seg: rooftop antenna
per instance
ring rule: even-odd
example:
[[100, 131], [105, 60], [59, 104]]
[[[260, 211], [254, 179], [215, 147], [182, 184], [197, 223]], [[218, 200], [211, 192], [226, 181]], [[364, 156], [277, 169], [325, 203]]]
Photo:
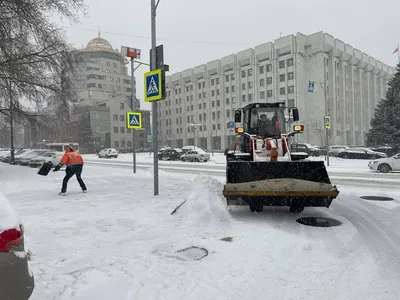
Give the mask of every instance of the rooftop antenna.
[[101, 38], [100, 25], [99, 27], [98, 31], [99, 29], [98, 34], [98, 38]]

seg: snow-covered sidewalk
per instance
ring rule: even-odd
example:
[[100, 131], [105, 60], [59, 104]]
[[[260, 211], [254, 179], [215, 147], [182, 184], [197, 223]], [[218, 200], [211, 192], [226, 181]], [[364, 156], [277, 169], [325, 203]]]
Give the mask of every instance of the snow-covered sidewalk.
[[[221, 196], [222, 183], [209, 176], [188, 177], [160, 172], [160, 196], [153, 197], [153, 178], [151, 173], [140, 170], [135, 176], [130, 169], [92, 166], [85, 166], [83, 176], [90, 192], [82, 194], [75, 179], [71, 178], [67, 197], [57, 196], [64, 172], [51, 173], [47, 178], [36, 175], [36, 169], [0, 164], [0, 186], [20, 214], [27, 230], [27, 245], [33, 253], [31, 265], [36, 281], [36, 288], [31, 300], [59, 300], [208, 299], [297, 299], [363, 299], [400, 299], [398, 262], [400, 255], [398, 248], [400, 237], [397, 229], [400, 225], [400, 201], [375, 204], [358, 198], [369, 190], [343, 190], [330, 209], [320, 208], [307, 208], [300, 216], [319, 216], [332, 217], [342, 222], [340, 227], [318, 228], [301, 225], [295, 221], [300, 215], [289, 214], [287, 208], [269, 209], [260, 214], [251, 214], [247, 208], [233, 208], [227, 210]], [[199, 260], [194, 260], [204, 253], [200, 250], [177, 251], [192, 246], [206, 248], [209, 255]], [[392, 191], [374, 190], [375, 194], [386, 195], [400, 199], [400, 195]], [[172, 216], [171, 211], [186, 198], [186, 203]]]

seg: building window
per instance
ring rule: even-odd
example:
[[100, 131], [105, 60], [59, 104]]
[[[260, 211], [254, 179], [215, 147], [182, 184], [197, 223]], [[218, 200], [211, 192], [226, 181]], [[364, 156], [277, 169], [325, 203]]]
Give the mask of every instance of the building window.
[[280, 82], [286, 81], [285, 80], [285, 74], [280, 74], [280, 78], [279, 76], [280, 80]]
[[230, 111], [228, 108], [226, 111], [226, 117], [229, 118], [230, 118]]
[[290, 108], [295, 106], [294, 99], [289, 99], [288, 102], [288, 107]]
[[119, 142], [118, 141], [114, 141], [114, 144], [115, 148], [119, 148]]
[[230, 79], [231, 77], [231, 81], [235, 80], [235, 74], [233, 74], [235, 73], [231, 74]]
[[229, 93], [230, 91], [229, 87], [226, 87], [226, 93]]
[[219, 83], [219, 78], [216, 78], [216, 85], [220, 84]]
[[280, 69], [285, 68], [285, 61], [283, 60], [281, 61], [279, 61], [279, 67]]
[[236, 104], [236, 97], [232, 97], [232, 104]]
[[218, 100], [220, 99], [216, 100], [217, 107], [221, 106], [220, 105], [220, 100]]
[[199, 93], [198, 95], [198, 99], [201, 99], [201, 95], [203, 94]]
[[245, 78], [246, 76], [246, 71], [242, 71], [242, 78]]
[[215, 120], [215, 116], [216, 116], [214, 111], [213, 113], [212, 111], [212, 119]]
[[211, 85], [213, 86], [215, 83], [215, 79], [211, 79]]
[[248, 87], [249, 89], [253, 88], [253, 82], [248, 82]]
[[201, 89], [201, 83], [198, 83], [198, 89]]
[[116, 121], [118, 121], [118, 115], [114, 114], [113, 116], [113, 120]]
[[206, 92], [203, 92], [203, 98], [206, 98]]
[[264, 79], [260, 79], [260, 86], [264, 86], [265, 82], [265, 80]]
[[206, 109], [207, 106], [206, 103], [203, 103], [203, 109]]
[[265, 99], [265, 91], [261, 91], [260, 93], [260, 97], [261, 99]]
[[294, 86], [292, 85], [293, 86], [289, 86], [288, 89], [288, 94], [290, 94], [294, 93]]
[[242, 95], [242, 101], [245, 102], [246, 100], [246, 95]]
[[273, 96], [272, 90], [268, 90], [267, 93], [267, 97], [269, 98]]
[[289, 58], [291, 59], [287, 59], [287, 65], [288, 67], [293, 66], [293, 58]]
[[286, 94], [286, 90], [285, 87], [281, 87], [283, 88], [280, 88], [280, 95], [285, 95]]
[[229, 98], [226, 98], [226, 105], [229, 105], [230, 103]]
[[264, 73], [264, 66], [260, 66], [259, 69], [259, 73], [262, 74]]
[[114, 133], [118, 133], [118, 127], [114, 127]]
[[199, 104], [199, 109], [203, 108], [202, 107], [202, 104], [200, 102]]
[[226, 75], [225, 77], [225, 81], [228, 82], [229, 82], [229, 75]]
[[216, 91], [216, 95], [219, 96], [220, 94], [220, 90], [218, 88]]
[[127, 147], [132, 147], [132, 141], [127, 141]]
[[212, 107], [215, 107], [215, 101], [212, 101]]
[[245, 90], [246, 88], [246, 84], [244, 83], [242, 83], [242, 90]]
[[289, 72], [288, 75], [288, 80], [293, 80], [294, 78], [294, 72]]
[[233, 84], [231, 87], [231, 92], [235, 92], [235, 86]]
[[272, 77], [268, 77], [267, 80], [267, 84], [270, 85], [272, 84]]
[[125, 133], [125, 127], [120, 127], [120, 131], [121, 133]]
[[124, 115], [120, 115], [120, 121], [125, 121], [125, 116]]
[[213, 90], [212, 89], [211, 94], [214, 98], [215, 94], [215, 91]]
[[120, 103], [120, 109], [124, 109], [124, 103]]
[[253, 99], [253, 94], [249, 94], [248, 97], [248, 101], [252, 101]]
[[267, 72], [272, 72], [272, 64], [268, 64], [267, 67]]
[[203, 80], [202, 84], [202, 87], [205, 88], [205, 82]]
[[252, 76], [253, 72], [252, 71], [254, 70], [251, 69], [249, 69], [247, 70], [248, 76]]

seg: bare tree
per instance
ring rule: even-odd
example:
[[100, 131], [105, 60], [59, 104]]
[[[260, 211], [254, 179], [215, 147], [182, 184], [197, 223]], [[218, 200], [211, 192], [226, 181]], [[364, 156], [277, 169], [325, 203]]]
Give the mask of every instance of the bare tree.
[[36, 103], [42, 102], [46, 98], [52, 95], [57, 100], [64, 102], [72, 97], [72, 82], [69, 74], [73, 74], [74, 56], [70, 54], [71, 50], [66, 41], [63, 32], [52, 23], [49, 16], [57, 15], [70, 21], [77, 21], [77, 16], [84, 11], [83, 0], [0, 0], [0, 95], [10, 95], [11, 92]]

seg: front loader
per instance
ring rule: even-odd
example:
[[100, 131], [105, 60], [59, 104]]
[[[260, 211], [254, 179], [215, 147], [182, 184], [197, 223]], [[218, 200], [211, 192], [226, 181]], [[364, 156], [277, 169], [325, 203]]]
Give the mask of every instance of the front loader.
[[[289, 206], [291, 212], [301, 212], [306, 207], [329, 207], [333, 199], [337, 198], [339, 191], [331, 183], [323, 161], [307, 161], [307, 155], [299, 153], [290, 153], [290, 138], [304, 130], [304, 125], [294, 125], [293, 128], [289, 128], [290, 121], [295, 122], [299, 121], [299, 113], [297, 108], [286, 108], [283, 103], [253, 103], [235, 111], [235, 131], [238, 135], [235, 150], [225, 152], [227, 160], [226, 175], [226, 183], [224, 187], [223, 194], [227, 200], [228, 205], [248, 205], [251, 211], [261, 212], [264, 206]], [[284, 117], [287, 110], [288, 115]]]

